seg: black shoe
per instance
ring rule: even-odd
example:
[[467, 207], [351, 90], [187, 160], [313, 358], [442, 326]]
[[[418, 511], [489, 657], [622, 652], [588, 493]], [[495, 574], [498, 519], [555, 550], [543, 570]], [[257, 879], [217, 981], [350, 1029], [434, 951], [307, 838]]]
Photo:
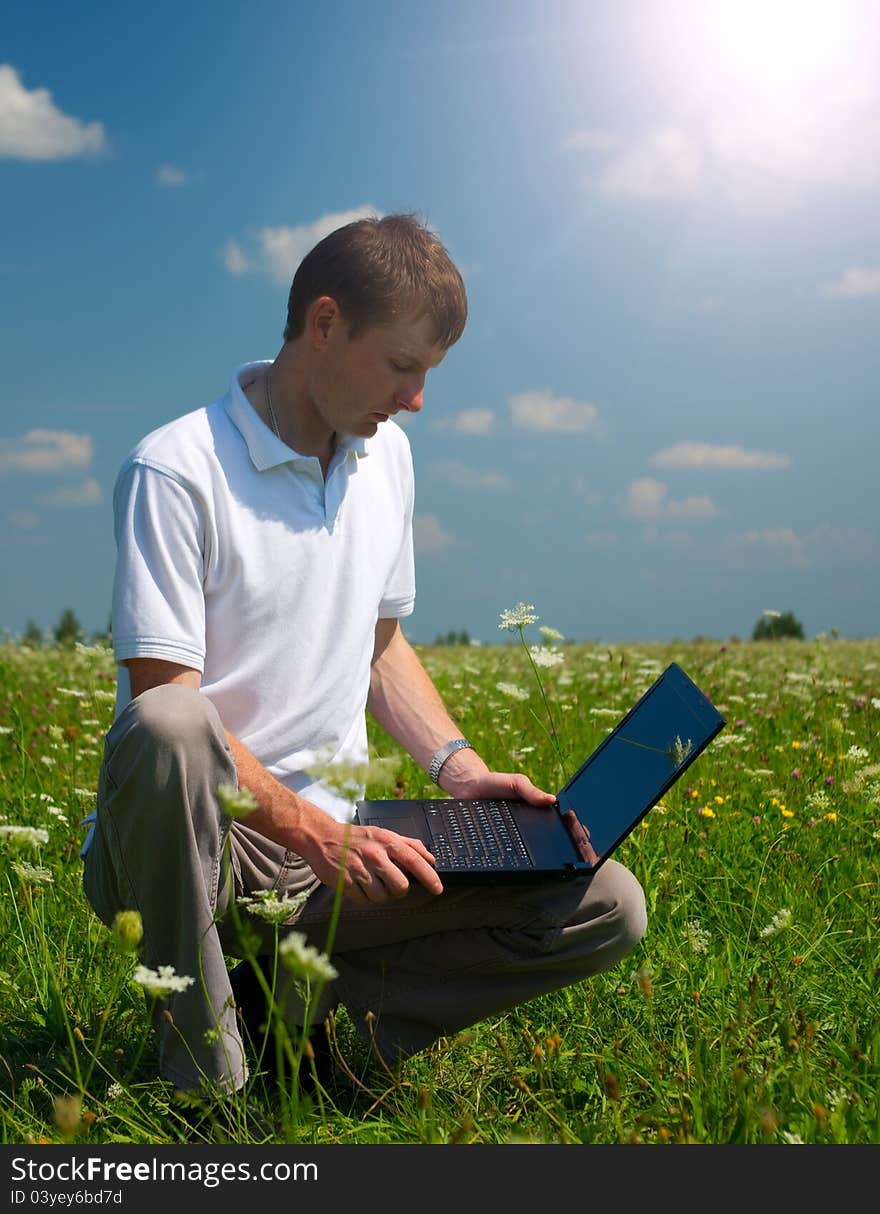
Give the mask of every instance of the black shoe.
[[[255, 1061], [259, 1060], [259, 1069], [273, 1085], [292, 1079], [292, 1069], [289, 1051], [299, 1055], [300, 1049], [296, 1026], [292, 1028], [281, 1050], [281, 1073], [278, 1064], [278, 1041], [275, 1029], [275, 1017], [269, 1014], [266, 997], [258, 979], [252, 962], [244, 960], [231, 970], [229, 976], [236, 1008], [242, 1026], [242, 1036]], [[329, 1039], [324, 1023], [311, 1026], [308, 1040], [302, 1052], [298, 1078], [301, 1089], [310, 1092], [316, 1087], [315, 1078], [325, 1088], [330, 1081], [334, 1070]], [[272, 960], [262, 955], [256, 959], [268, 986], [272, 985]]]

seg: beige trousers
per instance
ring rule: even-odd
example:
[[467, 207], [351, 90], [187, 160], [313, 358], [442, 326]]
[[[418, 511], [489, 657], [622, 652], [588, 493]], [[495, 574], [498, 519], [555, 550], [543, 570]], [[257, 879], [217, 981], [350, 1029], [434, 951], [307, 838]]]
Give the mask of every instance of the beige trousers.
[[[100, 778], [96, 832], [84, 859], [84, 890], [95, 912], [109, 926], [120, 909], [137, 909], [143, 920], [142, 960], [151, 969], [165, 964], [196, 981], [154, 1007], [161, 1075], [185, 1090], [208, 1080], [239, 1089], [247, 1080], [247, 1068], [232, 1003], [226, 956], [242, 957], [236, 921], [243, 918], [264, 936], [259, 951], [272, 951], [276, 929], [240, 912], [233, 900], [260, 890], [310, 894], [296, 918], [279, 929], [304, 932], [313, 946], [325, 949], [333, 917], [334, 891], [320, 883], [304, 860], [220, 812], [216, 792], [219, 784], [237, 784], [237, 772], [217, 711], [205, 695], [177, 684], [145, 691], [125, 708], [107, 734]], [[437, 897], [416, 886], [402, 899], [360, 907], [343, 901], [333, 928], [332, 962], [339, 976], [323, 993], [322, 1007], [343, 1004], [360, 1032], [393, 1065], [437, 1040], [522, 1002], [579, 981], [614, 965], [639, 942], [647, 927], [643, 890], [629, 870], [610, 859], [589, 879], [456, 885]], [[293, 1002], [290, 1016], [302, 1022]]]

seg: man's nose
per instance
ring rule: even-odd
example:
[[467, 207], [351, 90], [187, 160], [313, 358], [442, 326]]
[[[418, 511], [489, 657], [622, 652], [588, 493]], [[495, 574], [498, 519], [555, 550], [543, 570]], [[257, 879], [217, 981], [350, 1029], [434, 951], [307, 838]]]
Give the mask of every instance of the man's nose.
[[412, 385], [398, 391], [396, 395], [396, 402], [400, 408], [413, 413], [420, 411], [423, 405], [424, 382], [417, 385]]

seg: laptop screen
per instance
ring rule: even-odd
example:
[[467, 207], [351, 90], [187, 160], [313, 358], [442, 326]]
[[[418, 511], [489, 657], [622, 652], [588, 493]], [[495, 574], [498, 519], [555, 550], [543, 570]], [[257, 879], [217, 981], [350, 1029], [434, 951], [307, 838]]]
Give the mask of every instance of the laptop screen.
[[673, 663], [643, 696], [560, 792], [558, 800], [564, 821], [581, 856], [593, 866], [606, 856], [641, 820], [723, 727], [725, 721], [708, 699], [679, 667]]

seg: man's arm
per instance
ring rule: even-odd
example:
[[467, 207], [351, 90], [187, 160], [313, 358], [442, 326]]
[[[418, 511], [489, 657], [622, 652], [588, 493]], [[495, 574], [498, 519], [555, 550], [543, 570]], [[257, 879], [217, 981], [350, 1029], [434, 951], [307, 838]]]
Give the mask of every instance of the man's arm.
[[[366, 706], [379, 723], [426, 770], [435, 751], [446, 742], [461, 735], [461, 731], [449, 715], [437, 690], [416, 654], [404, 636], [397, 619], [381, 619], [377, 622], [370, 691]], [[459, 749], [446, 760], [440, 774], [441, 787], [456, 798], [497, 797], [523, 800], [536, 805], [553, 805], [555, 795], [540, 790], [523, 773], [503, 773], [491, 771], [474, 749]]]
[[[246, 825], [305, 859], [321, 881], [334, 889], [344, 868], [344, 895], [351, 901], [362, 905], [404, 895], [409, 887], [408, 873], [432, 893], [442, 893], [442, 884], [433, 867], [433, 858], [422, 842], [379, 828], [340, 823], [311, 802], [293, 792], [275, 778], [237, 737], [226, 730], [226, 736], [236, 765], [240, 786], [252, 792], [258, 806], [248, 817]], [[129, 673], [132, 699], [153, 687], [168, 683], [179, 683], [199, 690], [201, 683], [200, 671], [169, 662], [152, 659], [130, 659], [125, 663]]]

